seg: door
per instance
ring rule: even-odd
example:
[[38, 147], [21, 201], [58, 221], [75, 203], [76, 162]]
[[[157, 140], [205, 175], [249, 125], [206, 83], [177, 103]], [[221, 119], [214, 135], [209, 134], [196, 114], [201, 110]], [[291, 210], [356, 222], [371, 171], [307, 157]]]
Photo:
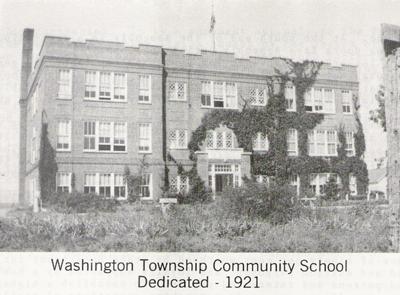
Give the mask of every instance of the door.
[[220, 193], [227, 187], [232, 187], [233, 185], [233, 174], [216, 174], [215, 177], [215, 185], [216, 193]]

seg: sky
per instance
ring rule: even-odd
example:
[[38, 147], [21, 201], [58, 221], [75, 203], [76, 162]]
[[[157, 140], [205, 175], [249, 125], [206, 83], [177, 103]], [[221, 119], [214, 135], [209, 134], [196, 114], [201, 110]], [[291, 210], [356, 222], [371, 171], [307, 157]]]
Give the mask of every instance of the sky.
[[[388, 23], [400, 25], [400, 1], [378, 0], [316, 0], [274, 0], [214, 0], [216, 50], [234, 52], [237, 57], [259, 56], [264, 57], [285, 57], [300, 61], [306, 59], [328, 62], [334, 65], [346, 64], [357, 65], [360, 85], [359, 95], [361, 107], [360, 111], [365, 134], [367, 147], [365, 160], [370, 168], [376, 168], [374, 159], [384, 156], [386, 148], [386, 135], [379, 126], [368, 119], [370, 110], [376, 108], [375, 94], [382, 82], [382, 64], [383, 56], [380, 40], [380, 23]], [[45, 35], [69, 37], [75, 41], [94, 39], [124, 42], [128, 47], [143, 44], [161, 45], [168, 48], [183, 49], [191, 53], [199, 53], [201, 49], [212, 50], [212, 36], [209, 32], [211, 14], [212, 0], [149, 0], [145, 1], [133, 0], [94, 1], [32, 0], [28, 1], [8, 0], [0, 0], [0, 183], [0, 202], [13, 202], [17, 201], [18, 183], [18, 166], [19, 112], [18, 108], [22, 34], [24, 28], [31, 28], [35, 29], [34, 46], [34, 59], [35, 61]]]

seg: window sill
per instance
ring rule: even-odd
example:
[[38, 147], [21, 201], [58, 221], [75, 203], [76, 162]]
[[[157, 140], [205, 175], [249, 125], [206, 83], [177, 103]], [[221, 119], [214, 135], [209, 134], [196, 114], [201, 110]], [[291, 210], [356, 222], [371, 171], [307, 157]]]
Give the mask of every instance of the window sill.
[[97, 151], [85, 150], [82, 152], [86, 153], [103, 154], [128, 154], [128, 152], [126, 151]]
[[169, 101], [174, 102], [187, 102], [186, 98], [185, 100], [169, 99], [169, 100]]
[[102, 100], [95, 98], [97, 99], [83, 98], [83, 101], [93, 102], [97, 102], [114, 103], [127, 103], [127, 99], [123, 100]]
[[205, 106], [201, 106], [202, 109], [213, 109], [228, 110], [239, 110], [239, 108], [237, 107], [233, 108], [221, 107]]
[[296, 110], [288, 109], [285, 110], [288, 112], [296, 112]]
[[70, 149], [66, 150], [62, 149], [64, 150], [58, 149], [56, 149], [56, 152], [59, 152], [64, 153], [62, 152], [68, 153], [72, 151]]
[[323, 114], [331, 115], [335, 115], [337, 113], [335, 112], [331, 112], [317, 111], [305, 111], [308, 113]]
[[188, 148], [186, 147], [170, 147], [170, 150], [188, 150]]
[[140, 197], [140, 200], [143, 201], [152, 201], [153, 199], [153, 197], [151, 196], [149, 197]]
[[61, 97], [57, 96], [56, 99], [59, 100], [72, 100], [72, 97]]
[[152, 154], [152, 151], [138, 151], [139, 154]]
[[152, 103], [150, 100], [150, 102], [146, 102], [138, 101], [138, 104], [149, 105], [153, 104]]

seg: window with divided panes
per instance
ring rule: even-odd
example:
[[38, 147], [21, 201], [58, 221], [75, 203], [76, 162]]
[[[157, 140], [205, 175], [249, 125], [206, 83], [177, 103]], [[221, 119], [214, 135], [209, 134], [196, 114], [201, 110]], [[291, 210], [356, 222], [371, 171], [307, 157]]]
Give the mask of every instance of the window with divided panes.
[[261, 132], [257, 132], [256, 136], [253, 139], [253, 150], [258, 151], [268, 151], [269, 147], [269, 143], [268, 138], [266, 134]]
[[60, 120], [62, 121], [58, 121], [57, 132], [57, 150], [60, 151], [69, 151], [71, 148], [71, 121], [69, 120]]
[[187, 147], [187, 130], [181, 129], [174, 129], [169, 131], [169, 145], [171, 149], [186, 149]]
[[184, 101], [186, 100], [186, 83], [180, 82], [171, 82], [168, 87], [169, 99], [169, 100]]
[[262, 89], [256, 88], [255, 89], [251, 89], [249, 93], [249, 102], [251, 105], [258, 106], [265, 106], [267, 102], [267, 93], [266, 89]]

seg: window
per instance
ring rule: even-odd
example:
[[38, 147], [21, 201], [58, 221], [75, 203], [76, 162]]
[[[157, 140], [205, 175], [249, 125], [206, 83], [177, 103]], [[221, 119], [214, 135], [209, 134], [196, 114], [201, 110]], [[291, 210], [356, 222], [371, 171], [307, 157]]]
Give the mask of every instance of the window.
[[350, 157], [355, 155], [354, 135], [354, 133], [352, 132], [345, 132], [345, 147], [346, 155]]
[[84, 122], [84, 150], [87, 151], [95, 151], [96, 149], [96, 122]]
[[89, 193], [97, 193], [102, 196], [108, 198], [112, 198], [125, 199], [127, 196], [127, 191], [126, 184], [124, 179], [124, 175], [120, 173], [91, 173], [93, 172], [84, 174], [84, 193], [88, 194]]
[[324, 89], [324, 100], [323, 107], [326, 113], [335, 113], [335, 102], [334, 93], [333, 89]]
[[214, 132], [212, 131], [207, 131], [206, 138], [206, 147], [209, 148], [213, 148], [214, 146]]
[[122, 198], [122, 199], [126, 198], [126, 187], [124, 179], [124, 176], [121, 174], [114, 174], [114, 198]]
[[84, 179], [84, 193], [88, 194], [91, 193], [96, 193], [96, 182], [97, 182], [96, 178], [96, 174], [95, 173], [93, 174], [85, 174]]
[[107, 100], [105, 101], [111, 100], [111, 73], [100, 72], [100, 77], [99, 96], [99, 100]]
[[139, 126], [139, 152], [142, 153], [150, 153], [151, 151], [151, 123], [140, 123]]
[[304, 103], [305, 105], [305, 110], [309, 112], [312, 112], [313, 110], [313, 92], [312, 94], [313, 89], [310, 88], [306, 90], [305, 95], [305, 99]]
[[152, 175], [148, 173], [142, 175], [140, 184], [139, 188], [140, 190], [140, 194], [141, 198], [146, 199], [152, 199]]
[[229, 149], [232, 148], [233, 148], [233, 132], [226, 132], [225, 135], [225, 147]]
[[214, 82], [214, 95], [213, 99], [214, 103], [213, 106], [216, 108], [224, 108], [224, 83], [222, 82]]
[[149, 75], [140, 75], [139, 78], [139, 103], [151, 103], [151, 76]]
[[212, 83], [209, 81], [205, 81], [201, 82], [202, 87], [201, 94], [201, 105], [204, 106], [211, 106], [211, 102], [212, 90], [211, 92]]
[[36, 128], [34, 126], [32, 130], [31, 145], [31, 162], [32, 164], [36, 163], [36, 162], [38, 158], [38, 149], [40, 142], [38, 139], [37, 134]]
[[85, 91], [84, 98], [87, 100], [114, 101], [114, 102], [125, 101], [127, 100], [127, 74], [123, 73], [106, 72], [90, 71], [85, 71]]
[[310, 156], [337, 156], [337, 134], [336, 130], [312, 130], [308, 132], [308, 152]]
[[90, 99], [96, 99], [97, 93], [97, 72], [93, 71], [86, 71], [85, 74], [85, 98]]
[[224, 148], [224, 132], [218, 131], [214, 132], [216, 133], [216, 147], [217, 149], [221, 149]]
[[297, 195], [299, 195], [300, 191], [300, 180], [298, 175], [297, 174], [293, 174], [289, 176], [289, 185], [295, 188], [296, 194]]
[[350, 174], [349, 177], [349, 186], [350, 194], [353, 195], [357, 195], [357, 181], [356, 177], [352, 174]]
[[266, 175], [255, 175], [256, 182], [268, 185], [270, 185], [271, 177], [270, 177]]
[[288, 129], [287, 138], [287, 151], [289, 156], [296, 156], [298, 155], [298, 151], [297, 134], [297, 130], [295, 129]]
[[319, 112], [323, 110], [323, 89], [321, 88], [315, 88], [314, 91], [314, 110], [315, 112]]
[[182, 101], [186, 101], [186, 83], [180, 82], [171, 82], [173, 83], [169, 83], [169, 100]]
[[326, 138], [325, 131], [317, 130], [316, 133], [316, 151], [317, 155], [325, 155], [326, 153], [326, 147], [325, 149], [326, 143]]
[[227, 164], [215, 164], [214, 167], [214, 171], [217, 172], [231, 172], [233, 171], [232, 166], [233, 165]]
[[99, 124], [99, 139], [98, 150], [101, 151], [111, 151], [111, 123], [107, 123], [101, 122]]
[[58, 122], [57, 143], [57, 150], [60, 151], [70, 151], [71, 149], [71, 121], [69, 120], [62, 120]]
[[236, 84], [234, 83], [228, 83], [227, 81], [226, 86], [226, 108], [236, 108], [236, 96], [237, 98], [236, 89]]
[[114, 100], [125, 100], [126, 98], [126, 74], [120, 73], [115, 73], [114, 76]]
[[202, 81], [201, 94], [201, 104], [203, 107], [224, 108], [237, 108], [237, 90], [236, 83], [225, 82]]
[[72, 71], [68, 69], [69, 70], [64, 69], [60, 69], [58, 72], [58, 98], [61, 99], [71, 99], [72, 97], [71, 88], [71, 81]]
[[107, 197], [111, 197], [111, 174], [100, 174], [99, 177], [99, 194], [102, 196]]
[[113, 150], [116, 151], [126, 151], [126, 147], [127, 129], [127, 124], [125, 123], [114, 123], [114, 133]]
[[251, 105], [258, 106], [265, 106], [267, 102], [267, 93], [266, 89], [261, 89], [255, 88], [257, 89], [251, 89], [249, 95], [249, 101]]
[[256, 151], [268, 151], [269, 147], [269, 142], [266, 134], [260, 133], [262, 132], [257, 132], [257, 134], [255, 138], [253, 140], [253, 150]]
[[176, 193], [188, 193], [189, 191], [189, 178], [186, 176], [178, 175], [178, 176], [170, 178], [170, 186], [169, 188], [171, 192]]
[[118, 152], [127, 152], [127, 122], [104, 122], [88, 121], [84, 123], [84, 151], [100, 151], [105, 152], [109, 151]]
[[57, 192], [62, 193], [66, 193], [71, 192], [71, 173], [65, 172], [57, 172], [56, 176], [56, 180]]
[[335, 113], [335, 98], [333, 89], [321, 88], [308, 88], [305, 94], [305, 110], [309, 112], [326, 113]]
[[183, 129], [174, 129], [169, 132], [169, 145], [171, 149], [186, 149], [187, 147], [187, 131]]
[[344, 113], [351, 114], [352, 112], [352, 92], [348, 90], [343, 90], [341, 91], [342, 95], [342, 112]]
[[286, 85], [285, 90], [286, 109], [288, 111], [296, 111], [296, 101], [295, 86], [287, 86]]
[[340, 185], [340, 178], [334, 173], [314, 173], [309, 175], [309, 181], [310, 189], [312, 190], [315, 195], [324, 195], [325, 191], [326, 185], [330, 178], [334, 178], [335, 179], [337, 184]]
[[36, 86], [31, 98], [31, 108], [32, 116], [33, 116], [37, 113], [38, 105], [38, 90], [39, 86]]
[[337, 155], [337, 142], [336, 131], [327, 131], [327, 141], [328, 155]]
[[207, 130], [206, 141], [206, 147], [209, 149], [233, 149], [234, 147], [234, 139], [235, 137], [233, 132], [229, 130], [223, 131], [215, 131], [209, 130], [208, 132]]

